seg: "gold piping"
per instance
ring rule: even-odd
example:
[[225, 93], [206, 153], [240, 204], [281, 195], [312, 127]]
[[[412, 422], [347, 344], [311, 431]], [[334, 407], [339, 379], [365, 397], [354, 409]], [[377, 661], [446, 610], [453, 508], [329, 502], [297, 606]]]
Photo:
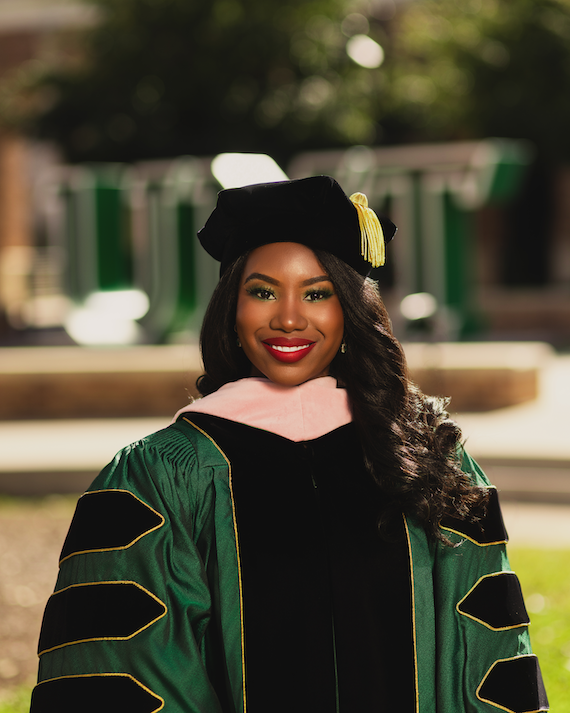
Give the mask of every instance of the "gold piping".
[[487, 547], [502, 544], [507, 544], [508, 540], [506, 539], [491, 542], [487, 543], [480, 543], [471, 537], [460, 531], [444, 526], [440, 526], [440, 530], [441, 529], [451, 532], [458, 535], [463, 538], [468, 540], [479, 547]]
[[406, 516], [403, 513], [403, 518], [408, 546], [410, 570], [411, 593], [412, 605], [412, 620], [413, 636], [415, 680], [415, 707], [416, 713], [419, 713], [419, 679], [417, 651], [417, 638], [416, 619], [415, 596], [415, 586], [414, 575], [413, 558], [411, 540]]
[[481, 576], [462, 599], [456, 604], [456, 610], [463, 616], [470, 618], [470, 619], [483, 625], [493, 631], [506, 631], [527, 626], [530, 624], [530, 620], [526, 622], [518, 624], [502, 627], [493, 627], [488, 623], [466, 612], [460, 610], [460, 606], [478, 586], [482, 581], [488, 578], [507, 575], [512, 575], [516, 577], [515, 573], [511, 571], [504, 571], [502, 572], [497, 572]]
[[116, 489], [111, 488], [93, 491], [89, 491], [80, 497], [85, 497], [89, 495], [107, 492], [122, 492], [127, 493], [141, 503], [159, 517], [161, 521], [158, 525], [142, 533], [126, 545], [96, 549], [89, 549], [73, 552], [60, 560], [59, 565], [71, 557], [82, 554], [95, 553], [124, 550], [128, 549], [145, 536], [163, 526], [165, 522], [164, 516], [146, 503], [132, 492], [125, 489]]
[[36, 687], [37, 687], [43, 684], [61, 680], [80, 678], [105, 677], [119, 677], [128, 678], [160, 702], [160, 707], [155, 709], [151, 713], [157, 713], [164, 708], [165, 702], [163, 698], [154, 692], [131, 675], [124, 673], [93, 673], [87, 674], [68, 675], [45, 680], [38, 683]]
[[55, 592], [51, 595], [50, 599], [68, 590], [79, 587], [94, 586], [102, 584], [123, 585], [134, 585], [157, 602], [164, 607], [164, 611], [158, 616], [133, 633], [126, 636], [118, 636], [96, 637], [89, 638], [65, 642], [44, 650], [38, 652], [38, 657], [60, 648], [81, 643], [100, 641], [123, 641], [131, 639], [158, 621], [166, 615], [168, 610], [166, 605], [154, 594], [139, 584], [133, 581], [99, 581], [97, 582], [89, 582], [70, 585], [69, 586]]
[[[463, 538], [468, 540], [479, 547], [485, 547], [508, 543], [508, 536], [504, 539], [491, 542], [487, 543], [481, 543], [470, 537], [464, 533], [458, 530], [440, 525], [440, 529], [448, 531], [458, 535]], [[497, 490], [496, 486], [483, 486], [488, 490]]]
[[[537, 658], [535, 654], [526, 654], [524, 655], [520, 655], [503, 659], [496, 660], [488, 670], [476, 690], [476, 695], [478, 699], [482, 701], [509, 713], [518, 713], [511, 709], [501, 705], [489, 699], [482, 698], [480, 695], [480, 690], [491, 672], [498, 663], [516, 660], [522, 658]], [[549, 709], [541, 708], [522, 712], [523, 713], [541, 713]]]
[[235, 504], [232, 479], [232, 469], [230, 461], [220, 447], [209, 434], [193, 423], [188, 418], [184, 417], [183, 420], [206, 437], [215, 447], [224, 459], [228, 467], [228, 481], [232, 506], [232, 515], [234, 532], [236, 544], [236, 554], [238, 566], [238, 578], [240, 609], [240, 627], [241, 639], [242, 671], [243, 695], [244, 713], [247, 711], [246, 690], [245, 659], [245, 638], [243, 612], [243, 592], [241, 562]]

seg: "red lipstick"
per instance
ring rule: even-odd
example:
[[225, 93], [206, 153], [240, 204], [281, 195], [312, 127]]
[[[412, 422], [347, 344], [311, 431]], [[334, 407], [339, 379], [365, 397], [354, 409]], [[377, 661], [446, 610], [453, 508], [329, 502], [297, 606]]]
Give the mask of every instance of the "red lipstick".
[[262, 341], [262, 343], [269, 353], [278, 361], [286, 363], [294, 363], [299, 361], [305, 357], [311, 350], [315, 346], [316, 342], [310, 340], [298, 338], [292, 338], [279, 337], [275, 338], [270, 338]]

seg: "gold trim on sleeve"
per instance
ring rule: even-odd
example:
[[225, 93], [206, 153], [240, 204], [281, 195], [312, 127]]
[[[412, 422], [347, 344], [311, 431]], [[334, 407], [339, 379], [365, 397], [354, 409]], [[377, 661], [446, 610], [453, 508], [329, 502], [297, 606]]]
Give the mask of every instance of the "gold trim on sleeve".
[[[501, 705], [489, 699], [482, 698], [480, 695], [480, 691], [486, 680], [497, 664], [520, 659], [523, 658], [537, 658], [535, 654], [525, 654], [496, 660], [488, 670], [476, 690], [476, 695], [479, 700], [509, 713], [518, 713], [511, 709]], [[541, 708], [543, 709], [533, 709], [523, 713], [545, 713], [547, 709]]]
[[506, 539], [485, 543], [481, 543], [470, 537], [464, 533], [449, 527], [441, 526], [440, 525], [440, 529], [456, 534], [462, 538], [468, 540], [479, 547], [486, 547], [498, 545], [503, 544], [507, 544], [508, 540]]
[[243, 694], [244, 713], [247, 713], [246, 688], [245, 661], [245, 638], [243, 608], [243, 592], [241, 564], [235, 502], [234, 498], [232, 477], [232, 467], [230, 461], [220, 447], [210, 435], [184, 416], [183, 420], [207, 438], [215, 447], [224, 459], [228, 467], [228, 479], [232, 508], [233, 527], [236, 545], [236, 553], [238, 568], [238, 581], [239, 591], [240, 613], [241, 650], [242, 660], [242, 672]]
[[411, 592], [412, 614], [413, 647], [414, 653], [414, 669], [415, 691], [415, 707], [416, 713], [419, 713], [419, 682], [418, 678], [419, 674], [418, 668], [417, 649], [416, 607], [415, 606], [415, 587], [413, 559], [411, 540], [406, 516], [403, 513], [403, 518], [407, 541], [409, 557]]
[[501, 627], [494, 627], [485, 621], [459, 609], [460, 605], [464, 602], [483, 580], [493, 577], [509, 575], [516, 576], [515, 572], [509, 571], [502, 571], [481, 576], [460, 601], [456, 605], [456, 609], [459, 614], [485, 626], [487, 628], [493, 631], [505, 631], [528, 626], [531, 620], [518, 624]]
[[64, 592], [74, 588], [99, 585], [103, 584], [120, 585], [133, 585], [144, 592], [147, 595], [161, 605], [165, 609], [162, 613], [136, 631], [126, 636], [109, 636], [95, 637], [71, 641], [66, 642], [38, 652], [38, 657], [58, 649], [68, 646], [83, 643], [99, 641], [123, 641], [130, 640], [149, 627], [164, 617], [168, 612], [167, 606], [158, 597], [137, 582], [125, 580], [127, 581], [102, 581], [74, 584], [54, 592], [49, 599], [51, 599]]
[[89, 674], [81, 674], [61, 676], [39, 682], [36, 687], [49, 683], [62, 680], [83, 678], [104, 677], [118, 677], [127, 678], [131, 680], [160, 703], [159, 707], [154, 709], [151, 713], [158, 713], [165, 707], [165, 701], [162, 697], [155, 693], [149, 688], [143, 684], [130, 674], [122, 673], [91, 673]]
[[88, 491], [81, 496], [81, 499], [89, 495], [110, 492], [120, 492], [128, 494], [137, 500], [160, 518], [161, 522], [157, 525], [147, 530], [140, 534], [131, 541], [125, 545], [112, 547], [88, 549], [73, 552], [60, 560], [59, 565], [74, 556], [83, 554], [94, 553], [98, 553], [125, 550], [137, 543], [140, 539], [163, 526], [165, 522], [164, 516], [149, 505], [140, 498], [130, 491], [125, 489], [119, 489], [110, 488], [92, 491]]
[[[468, 540], [479, 547], [485, 547], [508, 543], [508, 536], [504, 539], [499, 540], [485, 543], [481, 543], [470, 537], [463, 532], [452, 528], [441, 525], [439, 528], [458, 535], [463, 538]], [[485, 489], [497, 491], [497, 488], [494, 486], [485, 486]]]

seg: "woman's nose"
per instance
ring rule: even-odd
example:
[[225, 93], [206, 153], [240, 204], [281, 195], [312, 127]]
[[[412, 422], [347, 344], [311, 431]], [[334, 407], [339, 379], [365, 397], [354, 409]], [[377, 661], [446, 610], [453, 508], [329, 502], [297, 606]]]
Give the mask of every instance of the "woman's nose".
[[282, 299], [277, 302], [275, 311], [270, 323], [270, 328], [289, 332], [305, 329], [308, 325], [308, 321], [304, 313], [303, 303], [296, 299]]

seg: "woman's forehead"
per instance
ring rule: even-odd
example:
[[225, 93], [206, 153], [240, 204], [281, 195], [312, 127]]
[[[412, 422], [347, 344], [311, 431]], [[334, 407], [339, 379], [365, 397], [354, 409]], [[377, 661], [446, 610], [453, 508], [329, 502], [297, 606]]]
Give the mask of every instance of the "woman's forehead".
[[267, 272], [309, 276], [326, 275], [326, 271], [319, 261], [313, 250], [302, 244], [293, 242], [279, 242], [265, 244], [253, 250], [248, 256], [244, 270], [244, 279], [252, 272]]

